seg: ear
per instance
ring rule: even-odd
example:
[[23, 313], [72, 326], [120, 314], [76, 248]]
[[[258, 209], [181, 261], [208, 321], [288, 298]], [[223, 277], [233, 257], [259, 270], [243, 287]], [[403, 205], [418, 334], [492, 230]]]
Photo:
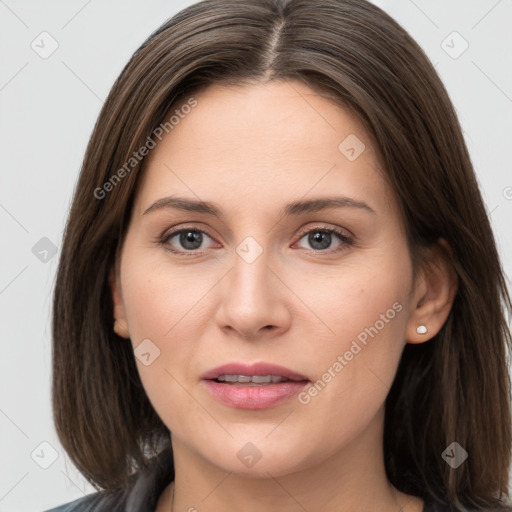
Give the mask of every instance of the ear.
[[[448, 243], [444, 239], [440, 238], [435, 245], [427, 250], [415, 287], [413, 295], [413, 306], [406, 333], [406, 341], [413, 344], [427, 341], [435, 336], [442, 328], [450, 312], [458, 287], [458, 277], [451, 263], [453, 253]], [[421, 324], [428, 329], [424, 334], [418, 333], [417, 329]]]
[[129, 337], [129, 332], [126, 319], [120, 284], [120, 278], [117, 266], [114, 266], [111, 270], [109, 276], [109, 282], [112, 295], [114, 315], [114, 331], [121, 337], [128, 339]]

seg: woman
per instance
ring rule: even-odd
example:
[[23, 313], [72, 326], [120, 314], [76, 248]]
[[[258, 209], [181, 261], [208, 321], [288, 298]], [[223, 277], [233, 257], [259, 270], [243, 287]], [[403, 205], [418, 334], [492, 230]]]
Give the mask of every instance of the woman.
[[53, 510], [221, 511], [231, 509], [357, 511], [511, 510], [507, 494], [511, 436], [510, 387], [505, 357], [511, 341], [504, 314], [511, 306], [491, 229], [456, 115], [443, 85], [422, 50], [398, 24], [378, 8], [362, 0], [206, 0], [184, 10], [162, 25], [135, 53], [112, 88], [91, 137], [67, 224], [54, 296], [53, 397], [55, 421], [60, 440], [75, 465], [100, 492]]

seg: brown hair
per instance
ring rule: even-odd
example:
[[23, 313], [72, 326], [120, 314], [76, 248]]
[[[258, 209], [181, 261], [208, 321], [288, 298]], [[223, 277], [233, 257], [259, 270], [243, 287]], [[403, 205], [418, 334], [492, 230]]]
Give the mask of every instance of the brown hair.
[[[510, 336], [504, 313], [512, 309], [491, 228], [456, 114], [441, 80], [417, 43], [386, 12], [363, 0], [206, 0], [184, 9], [154, 32], [134, 54], [113, 86], [96, 123], [87, 148], [66, 227], [55, 288], [53, 310], [53, 402], [55, 423], [61, 443], [82, 474], [97, 488], [113, 489], [123, 485], [134, 471], [147, 465], [150, 456], [156, 454], [170, 434], [149, 402], [140, 381], [131, 346], [113, 332], [113, 310], [108, 278], [123, 240], [144, 160], [127, 170], [126, 163], [143, 146], [171, 108], [214, 83], [248, 84], [270, 80], [299, 79], [313, 90], [356, 112], [377, 145], [389, 180], [402, 208], [414, 267], [419, 266], [421, 250], [443, 237], [452, 249], [451, 261], [460, 282], [449, 317], [435, 339], [419, 345], [407, 344], [386, 403], [384, 442], [385, 463], [389, 480], [402, 491], [422, 497], [430, 495], [454, 508], [465, 506], [479, 510], [492, 505], [505, 511], [511, 444], [510, 384], [507, 364]], [[470, 454], [466, 462], [453, 470], [440, 455], [455, 440]]]

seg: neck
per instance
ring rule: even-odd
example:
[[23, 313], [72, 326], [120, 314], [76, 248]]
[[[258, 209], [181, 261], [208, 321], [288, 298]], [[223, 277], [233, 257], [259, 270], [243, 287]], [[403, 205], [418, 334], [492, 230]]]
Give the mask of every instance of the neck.
[[176, 478], [162, 494], [157, 511], [198, 510], [202, 512], [215, 512], [223, 510], [250, 510], [261, 509], [271, 512], [294, 512], [308, 510], [321, 510], [327, 512], [367, 512], [371, 510], [386, 512], [422, 512], [423, 502], [418, 498], [400, 493], [388, 481], [384, 466], [382, 442], [383, 424], [383, 409], [364, 433], [346, 446], [315, 463], [305, 464], [303, 469], [277, 475], [267, 471], [260, 472], [257, 477], [220, 468], [191, 450], [173, 435], [172, 440]]

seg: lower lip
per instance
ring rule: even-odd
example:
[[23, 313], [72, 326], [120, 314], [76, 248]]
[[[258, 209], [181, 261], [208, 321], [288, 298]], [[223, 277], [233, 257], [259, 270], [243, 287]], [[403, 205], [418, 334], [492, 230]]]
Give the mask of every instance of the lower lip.
[[229, 406], [244, 409], [263, 409], [272, 407], [282, 403], [301, 392], [309, 381], [288, 381], [280, 383], [261, 385], [226, 384], [211, 380], [202, 380], [209, 391], [216, 399]]

